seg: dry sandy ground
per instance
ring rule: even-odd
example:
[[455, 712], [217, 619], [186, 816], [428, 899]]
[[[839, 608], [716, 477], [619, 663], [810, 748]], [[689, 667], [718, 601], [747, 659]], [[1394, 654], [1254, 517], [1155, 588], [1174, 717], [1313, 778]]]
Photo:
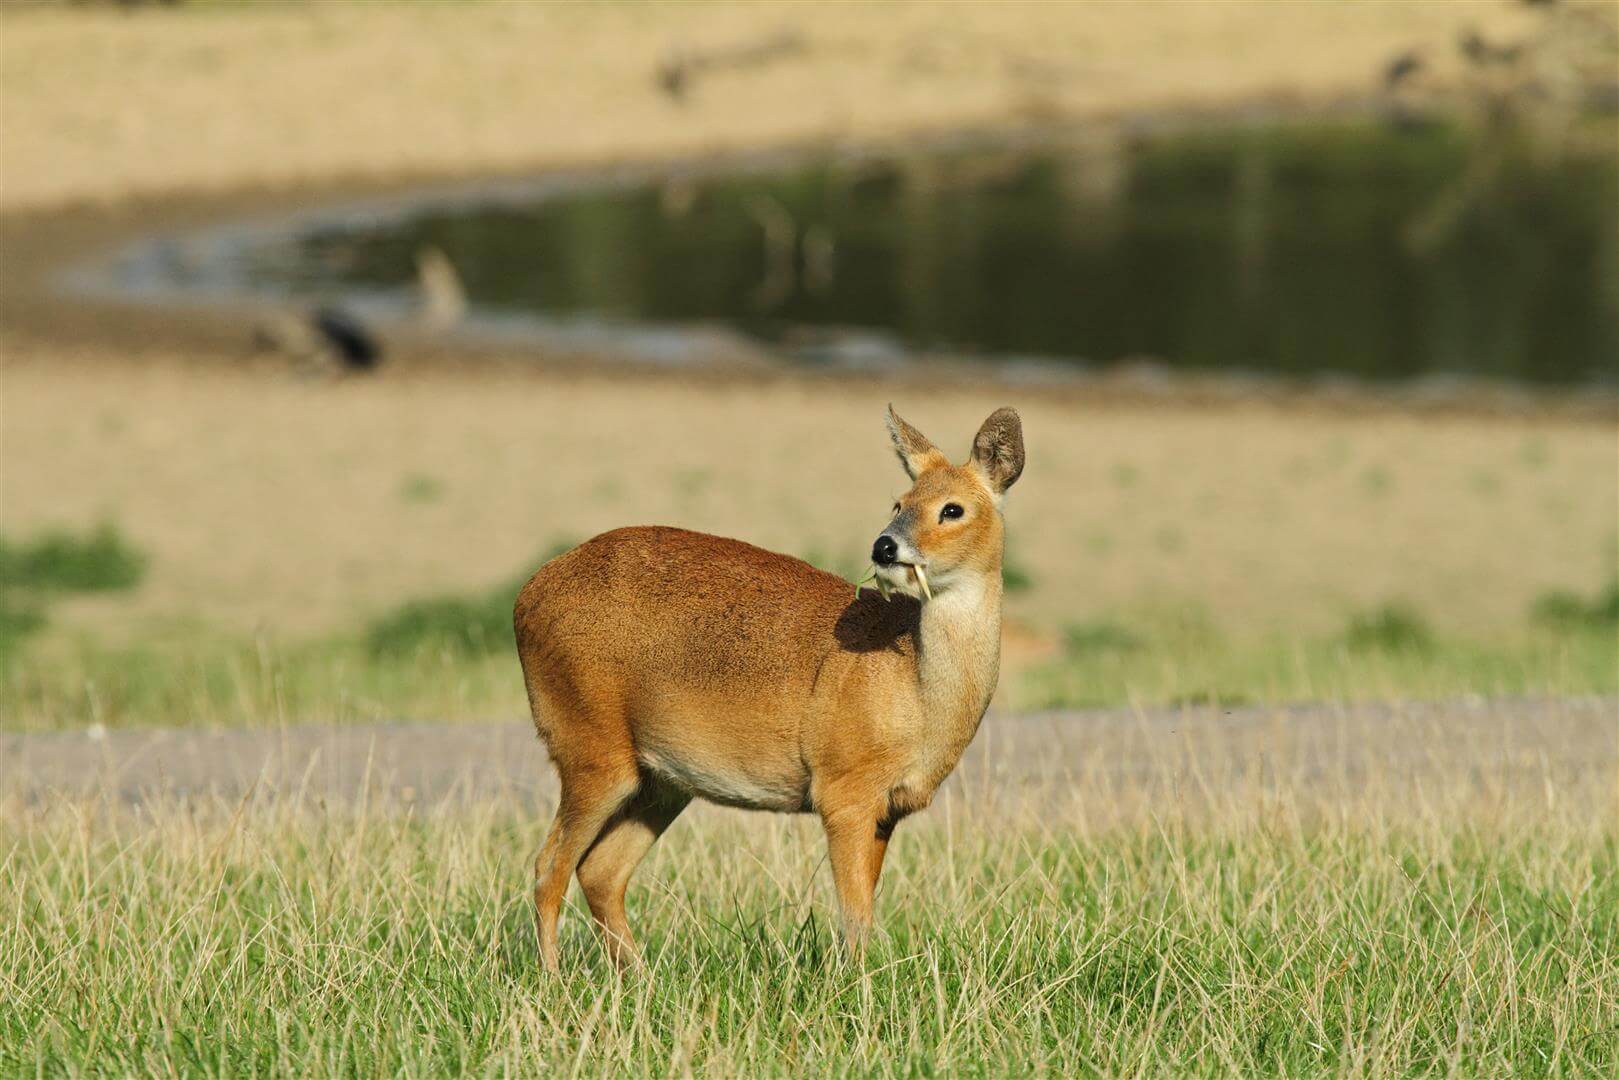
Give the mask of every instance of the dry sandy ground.
[[[1424, 800], [1438, 795], [1484, 805], [1511, 795], [1546, 802], [1587, 798], [1595, 815], [1611, 802], [1619, 749], [1613, 730], [1619, 699], [1571, 699], [1387, 705], [1328, 705], [1267, 708], [1085, 711], [1041, 714], [990, 714], [943, 796], [979, 808], [991, 802], [1053, 807], [1072, 799], [1087, 803], [1086, 818], [1222, 809], [1286, 797], [1294, 809], [1383, 802], [1389, 811], [1420, 812]], [[529, 723], [309, 726], [271, 730], [74, 732], [0, 736], [0, 788], [20, 806], [49, 807], [59, 799], [93, 795], [128, 805], [185, 798], [317, 800], [329, 804], [433, 805], [501, 796], [540, 806], [554, 800], [554, 776]]]
[[1007, 507], [1011, 553], [1034, 586], [1009, 598], [1012, 617], [1050, 630], [1088, 618], [1200, 610], [1224, 630], [1336, 631], [1352, 611], [1394, 601], [1410, 603], [1444, 627], [1476, 638], [1521, 628], [1533, 599], [1552, 587], [1591, 593], [1611, 576], [1619, 474], [1611, 425], [1514, 418], [1366, 415], [1248, 405], [1221, 408], [1141, 407], [1058, 397], [1025, 388], [947, 390], [791, 379], [713, 384], [439, 368], [340, 383], [302, 381], [282, 372], [181, 366], [99, 355], [76, 362], [51, 347], [15, 349], [5, 375], [0, 450], [7, 535], [113, 521], [152, 558], [149, 579], [134, 593], [64, 602], [53, 619], [144, 639], [186, 619], [231, 632], [303, 633], [355, 627], [363, 617], [427, 593], [483, 588], [531, 568], [547, 546], [629, 523], [667, 523], [727, 535], [860, 571], [903, 479], [881, 421], [887, 400], [953, 454], [965, 455], [975, 428], [994, 407], [1011, 402], [1023, 411], [1030, 463]]
[[[1418, 46], [1439, 83], [1456, 71], [1456, 38], [1468, 26], [1498, 40], [1516, 37], [1534, 17], [1523, 4], [1504, 1], [1192, 0], [1144, 3], [861, 3], [491, 4], [277, 3], [140, 11], [13, 8], [0, 17], [0, 94], [5, 144], [0, 209], [13, 210], [190, 190], [293, 185], [342, 177], [381, 179], [688, 155], [812, 140], [888, 137], [939, 129], [1253, 104], [1294, 105], [1367, 97], [1393, 55]], [[795, 45], [761, 62], [721, 64], [695, 76], [680, 101], [660, 90], [654, 74], [670, 55], [734, 56], [784, 35]]]

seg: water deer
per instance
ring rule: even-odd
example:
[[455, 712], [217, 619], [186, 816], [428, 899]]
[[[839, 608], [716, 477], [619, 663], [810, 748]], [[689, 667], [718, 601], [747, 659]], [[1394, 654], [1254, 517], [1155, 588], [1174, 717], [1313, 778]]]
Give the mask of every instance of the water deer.
[[926, 807], [975, 734], [997, 683], [1001, 647], [1003, 496], [1024, 470], [1021, 419], [1010, 407], [996, 410], [977, 432], [968, 461], [957, 466], [890, 407], [887, 419], [895, 450], [912, 481], [870, 552], [879, 590], [861, 590], [800, 560], [737, 541], [668, 527], [629, 527], [605, 533], [546, 563], [519, 592], [514, 614], [516, 639], [536, 727], [560, 776], [557, 816], [535, 864], [535, 902], [542, 963], [557, 970], [557, 916], [575, 873], [614, 962], [637, 959], [624, 904], [627, 883], [649, 849], [695, 796], [733, 807], [818, 814], [824, 826], [846, 942], [858, 952], [871, 925], [874, 893], [891, 833], [902, 818]]

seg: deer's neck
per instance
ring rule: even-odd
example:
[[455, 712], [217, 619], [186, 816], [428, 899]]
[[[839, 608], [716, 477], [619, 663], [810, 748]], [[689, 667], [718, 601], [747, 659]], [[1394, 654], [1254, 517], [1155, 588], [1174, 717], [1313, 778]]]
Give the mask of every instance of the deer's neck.
[[1002, 586], [998, 564], [993, 573], [972, 575], [953, 583], [922, 606], [919, 621], [916, 659], [920, 701], [925, 722], [947, 762], [940, 762], [947, 773], [975, 733], [998, 682], [1001, 642]]

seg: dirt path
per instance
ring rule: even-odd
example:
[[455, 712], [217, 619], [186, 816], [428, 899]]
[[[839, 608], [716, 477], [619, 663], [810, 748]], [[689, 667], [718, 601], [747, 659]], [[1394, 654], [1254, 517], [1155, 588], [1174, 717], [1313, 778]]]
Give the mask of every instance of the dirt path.
[[[1548, 786], [1570, 792], [1594, 783], [1610, 790], [1619, 760], [1619, 699], [1479, 701], [1430, 704], [1158, 709], [990, 715], [950, 785], [959, 792], [990, 789], [1047, 799], [1068, 790], [1148, 802], [1199, 790], [1206, 801], [1295, 790], [1356, 797], [1374, 787], [1389, 793], [1416, 792], [1439, 781], [1478, 786], [1482, 793]], [[539, 804], [553, 797], [553, 774], [527, 721], [289, 727], [276, 730], [166, 730], [0, 735], [0, 801], [43, 806], [63, 797], [105, 794], [130, 805], [161, 798], [206, 796], [236, 801], [249, 794], [306, 796], [334, 803], [363, 798], [428, 805], [499, 795]]]

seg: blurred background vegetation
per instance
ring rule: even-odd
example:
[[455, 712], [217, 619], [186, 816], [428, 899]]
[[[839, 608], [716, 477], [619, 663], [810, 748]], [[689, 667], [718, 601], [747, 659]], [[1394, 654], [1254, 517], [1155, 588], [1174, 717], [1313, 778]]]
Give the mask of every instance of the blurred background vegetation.
[[4, 500], [0, 515], [0, 723], [12, 728], [520, 715], [524, 706], [509, 635], [511, 597], [533, 568], [571, 543], [617, 524], [659, 522], [737, 535], [854, 579], [899, 480], [878, 421], [887, 401], [956, 450], [986, 411], [1009, 402], [1025, 413], [1031, 466], [1009, 507], [1005, 707], [1619, 692], [1619, 469], [1613, 435], [1619, 374], [1619, 32], [1611, 4], [1485, 0], [1455, 4], [843, 5], [836, 20], [801, 5], [27, 4], [0, 12], [7, 148], [0, 202]]

